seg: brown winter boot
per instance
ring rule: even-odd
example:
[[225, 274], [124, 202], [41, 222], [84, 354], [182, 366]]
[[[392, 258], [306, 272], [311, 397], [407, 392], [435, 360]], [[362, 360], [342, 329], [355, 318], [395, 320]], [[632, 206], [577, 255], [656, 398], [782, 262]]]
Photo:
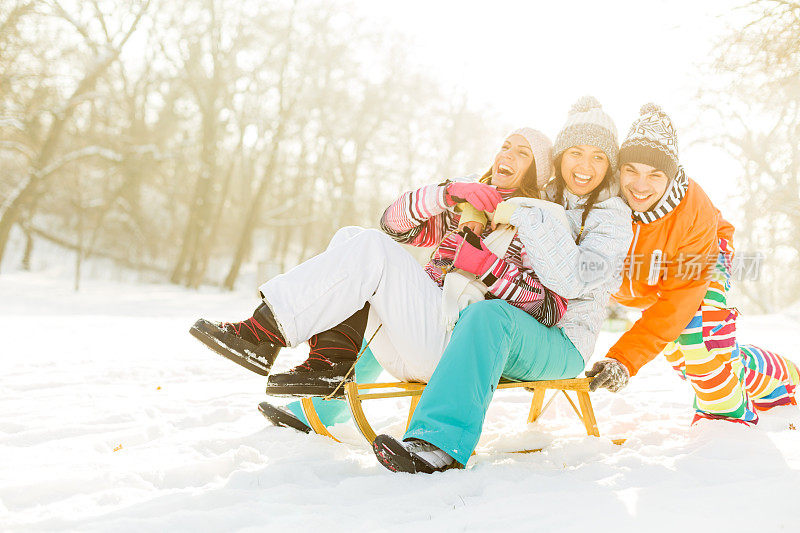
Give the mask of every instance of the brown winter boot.
[[346, 377], [354, 364], [361, 348], [368, 319], [369, 302], [364, 307], [340, 324], [326, 331], [314, 335], [308, 342], [310, 348], [309, 355], [306, 361], [285, 373], [270, 375], [266, 390], [267, 395], [310, 396], [326, 396], [336, 391], [336, 397], [344, 395], [343, 387], [336, 388]]
[[215, 322], [200, 318], [190, 329], [190, 333], [212, 350], [234, 362], [262, 376], [268, 376], [271, 367], [281, 347], [287, 346], [285, 341], [271, 312], [265, 303], [261, 303], [255, 311], [252, 317], [244, 321], [238, 322]]

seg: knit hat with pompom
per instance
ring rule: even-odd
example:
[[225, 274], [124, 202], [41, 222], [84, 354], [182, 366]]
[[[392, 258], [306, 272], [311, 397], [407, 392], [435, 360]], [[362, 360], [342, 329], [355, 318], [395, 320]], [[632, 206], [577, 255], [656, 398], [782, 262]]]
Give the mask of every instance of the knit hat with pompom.
[[528, 142], [531, 148], [537, 175], [537, 188], [542, 189], [549, 180], [553, 173], [553, 162], [552, 153], [553, 147], [551, 142], [548, 137], [539, 131], [528, 127], [524, 127], [512, 131], [509, 136], [517, 134], [523, 136]]
[[679, 166], [677, 136], [671, 120], [657, 104], [649, 103], [642, 106], [640, 110], [640, 115], [634, 122], [620, 150], [620, 164], [631, 163], [642, 163], [664, 171], [670, 180], [676, 176]]
[[617, 169], [618, 152], [619, 148], [617, 137], [617, 130], [611, 117], [603, 111], [601, 104], [593, 96], [584, 96], [579, 99], [569, 111], [567, 120], [556, 138], [554, 146], [554, 158], [561, 156], [565, 150], [573, 146], [584, 145], [591, 145], [599, 148], [607, 155], [612, 171]]

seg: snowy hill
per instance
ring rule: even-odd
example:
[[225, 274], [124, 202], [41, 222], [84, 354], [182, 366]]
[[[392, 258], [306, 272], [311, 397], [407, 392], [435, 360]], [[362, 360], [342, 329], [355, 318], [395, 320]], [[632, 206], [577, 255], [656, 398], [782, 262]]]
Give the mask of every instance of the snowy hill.
[[[661, 359], [650, 364], [618, 395], [598, 391], [593, 397], [602, 438], [587, 438], [565, 400], [559, 398], [534, 427], [524, 423], [531, 395], [523, 391], [498, 391], [489, 413], [479, 452], [464, 470], [428, 476], [396, 475], [381, 467], [352, 424], [343, 424], [332, 429], [346, 444], [269, 426], [256, 410], [266, 381], [210, 352], [187, 334], [195, 318], [243, 319], [257, 304], [251, 295], [186, 291], [170, 286], [85, 282], [80, 293], [71, 292], [70, 284], [37, 274], [3, 273], [0, 280], [0, 530], [17, 531], [430, 531], [473, 530], [601, 531], [748, 530], [795, 530], [800, 522], [795, 505], [800, 495], [800, 413], [796, 407], [779, 408], [764, 414], [757, 430], [711, 421], [689, 428], [691, 392]], [[740, 337], [798, 360], [797, 323], [787, 315], [740, 318]], [[400, 435], [405, 419], [405, 402], [386, 399], [367, 407], [377, 429]], [[300, 347], [275, 366], [286, 369], [306, 355]], [[505, 450], [545, 446], [539, 454], [505, 454]], [[603, 333], [597, 354], [613, 343], [617, 334]], [[627, 437], [622, 447], [609, 442], [611, 438]]]

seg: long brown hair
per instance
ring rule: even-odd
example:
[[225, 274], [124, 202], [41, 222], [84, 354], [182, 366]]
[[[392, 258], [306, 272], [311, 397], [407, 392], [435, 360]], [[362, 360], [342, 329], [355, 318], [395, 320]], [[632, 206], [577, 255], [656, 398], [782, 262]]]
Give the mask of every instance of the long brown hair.
[[[540, 193], [537, 180], [536, 162], [534, 158], [532, 158], [531, 162], [521, 181], [520, 185], [513, 196], [521, 196], [539, 199], [540, 197]], [[480, 178], [479, 182], [482, 183], [491, 184], [493, 166]]]
[[[582, 238], [584, 226], [589, 213], [593, 208], [602, 190], [610, 185], [614, 175], [614, 172], [609, 161], [608, 169], [602, 181], [598, 185], [589, 195], [584, 207], [582, 214], [580, 232], [576, 239], [576, 244], [579, 244]], [[556, 191], [554, 201], [560, 205], [564, 206], [564, 190], [566, 186], [565, 182], [561, 173], [561, 164], [563, 152], [554, 160], [555, 174], [555, 183]]]

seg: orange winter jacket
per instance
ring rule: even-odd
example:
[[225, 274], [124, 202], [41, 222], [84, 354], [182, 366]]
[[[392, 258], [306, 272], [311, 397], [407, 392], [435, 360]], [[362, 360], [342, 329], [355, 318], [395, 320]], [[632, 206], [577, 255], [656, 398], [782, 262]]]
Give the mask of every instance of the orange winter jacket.
[[[705, 274], [718, 255], [718, 238], [732, 239], [734, 227], [723, 219], [720, 212], [697, 183], [689, 179], [687, 192], [676, 208], [658, 220], [646, 224], [633, 221], [634, 237], [628, 253], [621, 288], [613, 297], [621, 305], [643, 309], [642, 317], [609, 350], [608, 356], [622, 362], [633, 377], [642, 366], [656, 357], [670, 341], [675, 341], [699, 308], [710, 283]], [[653, 261], [654, 250], [657, 258], [657, 250], [661, 250], [662, 262]], [[702, 272], [697, 272], [697, 266], [702, 264]]]

